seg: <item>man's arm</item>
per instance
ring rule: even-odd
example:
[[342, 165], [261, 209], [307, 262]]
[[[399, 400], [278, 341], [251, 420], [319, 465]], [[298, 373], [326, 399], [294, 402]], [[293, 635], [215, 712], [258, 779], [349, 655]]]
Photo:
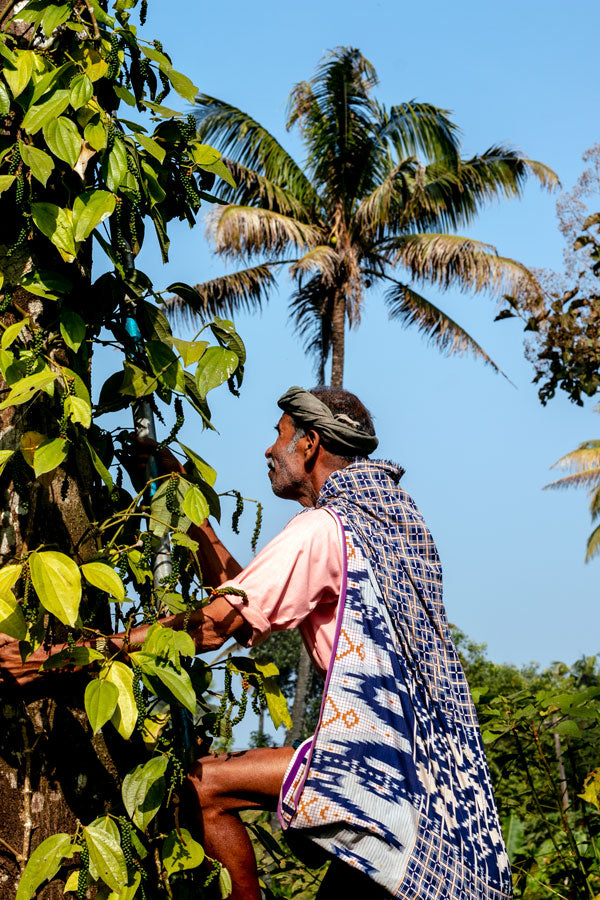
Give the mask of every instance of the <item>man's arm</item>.
[[[191, 613], [188, 618], [187, 630], [192, 635], [197, 653], [216, 650], [231, 636], [237, 636], [241, 643], [249, 638], [251, 630], [239, 612], [232, 607], [224, 597], [217, 597], [205, 607]], [[46, 650], [40, 647], [23, 663], [18, 640], [0, 634], [0, 680], [8, 685], [22, 687], [44, 678], [57, 678], [80, 671], [82, 667], [64, 666], [48, 672], [39, 672], [40, 666], [54, 655], [69, 648], [67, 643], [56, 644]], [[128, 636], [124, 633], [112, 635], [108, 639], [110, 654], [119, 653], [126, 656], [128, 652], [140, 649], [146, 636], [149, 626], [145, 624], [132, 629]], [[159, 619], [159, 623], [180, 631], [185, 627], [186, 613]], [[96, 647], [96, 638], [77, 641], [77, 646]]]
[[242, 570], [242, 566], [238, 563], [218, 537], [206, 519], [201, 526], [192, 525], [188, 531], [189, 536], [199, 544], [197, 554], [204, 583], [216, 587], [238, 575]]
[[[218, 649], [229, 637], [234, 636], [242, 643], [250, 637], [251, 630], [242, 615], [222, 596], [218, 596], [203, 608], [194, 611], [190, 614], [185, 613], [159, 618], [159, 624], [178, 630], [186, 629], [193, 639], [197, 653], [206, 652]], [[124, 634], [113, 635], [110, 639], [111, 648], [124, 651], [138, 649], [142, 645], [150, 626], [143, 624], [132, 629], [128, 637]]]

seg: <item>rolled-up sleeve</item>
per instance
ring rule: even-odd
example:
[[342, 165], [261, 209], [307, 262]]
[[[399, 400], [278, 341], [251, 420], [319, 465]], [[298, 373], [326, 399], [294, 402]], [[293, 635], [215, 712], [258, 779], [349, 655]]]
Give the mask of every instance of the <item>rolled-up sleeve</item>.
[[334, 516], [325, 509], [315, 509], [304, 512], [293, 518], [280, 534], [267, 544], [239, 575], [221, 585], [220, 592], [230, 586], [244, 591], [248, 601], [235, 594], [225, 595], [228, 602], [237, 609], [253, 630], [248, 646], [259, 643], [273, 631], [289, 629], [299, 626], [322, 605], [337, 604], [342, 576], [342, 554], [339, 527]]

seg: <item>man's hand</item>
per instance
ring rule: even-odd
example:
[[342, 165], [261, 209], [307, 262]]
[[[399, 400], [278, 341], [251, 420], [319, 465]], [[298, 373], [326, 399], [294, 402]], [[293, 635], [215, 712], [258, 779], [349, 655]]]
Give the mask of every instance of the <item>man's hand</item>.
[[127, 470], [136, 491], [140, 491], [152, 476], [150, 472], [151, 460], [155, 461], [158, 475], [167, 475], [174, 472], [178, 474], [185, 475], [184, 467], [168, 448], [160, 448], [157, 442], [147, 438], [142, 438], [135, 436], [131, 444], [123, 446], [123, 450], [119, 454], [119, 459]]

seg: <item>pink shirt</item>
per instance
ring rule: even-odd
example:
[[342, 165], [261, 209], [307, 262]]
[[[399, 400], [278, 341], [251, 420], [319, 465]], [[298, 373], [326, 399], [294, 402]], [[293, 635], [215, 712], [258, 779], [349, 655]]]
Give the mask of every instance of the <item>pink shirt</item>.
[[247, 646], [252, 646], [264, 640], [271, 632], [298, 627], [306, 647], [317, 669], [325, 675], [331, 657], [343, 568], [341, 534], [337, 518], [325, 509], [310, 509], [293, 518], [285, 528], [257, 554], [250, 564], [235, 578], [225, 582], [221, 587], [233, 586], [242, 589], [249, 599], [246, 604], [241, 596], [227, 595], [228, 602], [237, 609], [252, 628], [252, 636]]

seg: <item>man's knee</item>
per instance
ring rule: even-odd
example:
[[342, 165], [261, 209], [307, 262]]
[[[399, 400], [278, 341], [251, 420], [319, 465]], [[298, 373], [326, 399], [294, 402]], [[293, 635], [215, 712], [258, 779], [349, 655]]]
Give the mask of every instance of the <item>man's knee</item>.
[[191, 767], [186, 780], [187, 791], [191, 794], [194, 805], [206, 812], [217, 809], [221, 805], [220, 801], [228, 789], [227, 785], [223, 776], [222, 765], [227, 756], [207, 756], [196, 760]]

